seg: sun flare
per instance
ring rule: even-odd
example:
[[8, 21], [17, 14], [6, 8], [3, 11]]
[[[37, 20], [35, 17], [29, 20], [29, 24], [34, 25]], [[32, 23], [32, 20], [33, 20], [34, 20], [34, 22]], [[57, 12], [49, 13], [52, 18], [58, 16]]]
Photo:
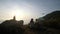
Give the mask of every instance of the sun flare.
[[16, 20], [19, 20], [24, 18], [25, 14], [26, 13], [22, 10], [17, 9], [13, 11], [12, 10], [12, 15], [15, 16], [16, 16]]

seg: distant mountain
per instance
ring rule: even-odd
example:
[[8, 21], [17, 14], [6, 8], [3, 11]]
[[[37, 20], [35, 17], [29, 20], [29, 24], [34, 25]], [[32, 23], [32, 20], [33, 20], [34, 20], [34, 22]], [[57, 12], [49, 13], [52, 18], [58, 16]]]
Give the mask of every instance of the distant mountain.
[[16, 19], [15, 21], [15, 17], [14, 19], [8, 20], [3, 21], [0, 25], [0, 33], [4, 34], [2, 33], [9, 34], [23, 34], [24, 30], [22, 26], [23, 26], [23, 20], [17, 21]]
[[51, 13], [50, 13], [45, 16], [44, 17], [45, 20], [51, 20], [60, 21], [60, 11], [55, 11]]
[[43, 17], [44, 19], [44, 24], [49, 27], [55, 28], [59, 28], [60, 30], [60, 11], [55, 11], [51, 13], [50, 13]]

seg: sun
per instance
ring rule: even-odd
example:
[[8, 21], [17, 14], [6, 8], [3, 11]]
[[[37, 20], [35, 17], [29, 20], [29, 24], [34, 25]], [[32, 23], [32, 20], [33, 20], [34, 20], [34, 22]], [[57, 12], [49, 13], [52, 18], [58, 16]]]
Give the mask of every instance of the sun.
[[20, 8], [19, 9], [19, 5], [18, 7], [13, 7], [12, 11], [11, 9], [11, 14], [9, 15], [13, 16], [10, 18], [13, 18], [14, 15], [16, 18], [16, 20], [23, 20], [28, 19], [30, 15], [27, 11], [27, 10]]
[[24, 18], [24, 16], [25, 16], [23, 12], [19, 11], [15, 13], [16, 19], [16, 20], [20, 20]]
[[17, 10], [13, 10], [12, 13], [13, 16], [16, 16], [16, 20], [22, 20], [24, 18], [25, 14], [26, 13], [22, 10], [16, 9]]

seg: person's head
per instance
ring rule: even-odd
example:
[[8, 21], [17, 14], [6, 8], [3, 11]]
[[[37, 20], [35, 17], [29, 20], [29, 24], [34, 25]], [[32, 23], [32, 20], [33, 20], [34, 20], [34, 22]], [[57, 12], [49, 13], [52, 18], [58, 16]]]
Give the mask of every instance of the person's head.
[[38, 19], [35, 20], [38, 21]]
[[31, 18], [31, 21], [33, 21], [33, 18]]
[[33, 17], [31, 20], [33, 21]]

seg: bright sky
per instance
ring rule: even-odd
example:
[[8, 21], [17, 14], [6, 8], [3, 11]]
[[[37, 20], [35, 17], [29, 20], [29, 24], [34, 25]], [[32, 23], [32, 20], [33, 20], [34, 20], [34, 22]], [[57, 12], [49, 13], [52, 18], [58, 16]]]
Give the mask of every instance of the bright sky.
[[34, 19], [37, 18], [41, 17], [55, 10], [60, 10], [60, 0], [0, 0], [0, 20], [5, 20], [12, 19], [14, 15], [15, 17], [16, 15], [16, 19], [19, 20], [25, 20], [27, 22], [29, 19], [34, 18]]

